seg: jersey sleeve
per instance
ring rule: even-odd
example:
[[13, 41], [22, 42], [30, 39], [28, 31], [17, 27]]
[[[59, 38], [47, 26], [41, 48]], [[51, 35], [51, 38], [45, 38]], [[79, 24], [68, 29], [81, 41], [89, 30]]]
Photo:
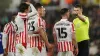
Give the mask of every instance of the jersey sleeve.
[[42, 23], [42, 19], [38, 16], [38, 27], [43, 27]]
[[10, 23], [9, 23], [5, 25], [3, 32], [2, 42], [3, 48], [4, 50], [6, 47], [8, 34], [10, 30]]
[[5, 49], [7, 44], [7, 36], [8, 38], [7, 34], [3, 33], [2, 41], [3, 49]]
[[4, 28], [3, 32], [4, 34], [8, 34], [10, 28], [10, 24], [9, 23], [5, 25]]
[[33, 5], [31, 3], [30, 5], [32, 12], [28, 13], [28, 18], [32, 16], [37, 15], [37, 11]]

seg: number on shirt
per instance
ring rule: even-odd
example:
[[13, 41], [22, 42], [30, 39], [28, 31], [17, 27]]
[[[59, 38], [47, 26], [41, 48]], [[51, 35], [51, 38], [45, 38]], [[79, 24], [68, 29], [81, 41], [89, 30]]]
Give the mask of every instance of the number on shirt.
[[34, 31], [35, 29], [35, 27], [33, 25], [35, 21], [31, 21], [33, 22], [29, 22], [28, 25], [29, 25], [28, 28], [29, 26], [28, 31]]
[[66, 28], [57, 28], [58, 32], [58, 34], [59, 38], [66, 38], [67, 36]]

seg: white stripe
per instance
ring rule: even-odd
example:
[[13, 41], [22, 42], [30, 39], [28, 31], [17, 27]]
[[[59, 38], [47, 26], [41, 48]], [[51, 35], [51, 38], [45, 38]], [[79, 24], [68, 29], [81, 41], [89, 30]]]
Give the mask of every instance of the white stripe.
[[64, 42], [62, 42], [62, 48], [64, 52]]
[[70, 49], [70, 43], [68, 41], [69, 51]]

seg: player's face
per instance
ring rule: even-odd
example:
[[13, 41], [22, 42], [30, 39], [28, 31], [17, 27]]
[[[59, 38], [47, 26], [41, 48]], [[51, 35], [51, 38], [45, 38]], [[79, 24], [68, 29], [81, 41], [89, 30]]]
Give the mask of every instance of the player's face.
[[38, 8], [38, 11], [39, 15], [43, 17], [44, 15], [45, 17], [45, 8], [43, 6], [40, 8]]
[[42, 17], [44, 17], [46, 12], [45, 13], [45, 8], [43, 6], [42, 11]]
[[73, 13], [74, 14], [82, 13], [82, 9], [80, 8], [75, 8], [74, 6]]

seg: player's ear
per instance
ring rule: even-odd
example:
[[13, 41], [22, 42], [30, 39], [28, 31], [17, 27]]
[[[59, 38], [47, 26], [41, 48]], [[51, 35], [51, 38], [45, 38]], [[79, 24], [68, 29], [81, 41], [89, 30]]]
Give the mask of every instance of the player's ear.
[[83, 10], [84, 9], [80, 8], [81, 12], [83, 12]]

